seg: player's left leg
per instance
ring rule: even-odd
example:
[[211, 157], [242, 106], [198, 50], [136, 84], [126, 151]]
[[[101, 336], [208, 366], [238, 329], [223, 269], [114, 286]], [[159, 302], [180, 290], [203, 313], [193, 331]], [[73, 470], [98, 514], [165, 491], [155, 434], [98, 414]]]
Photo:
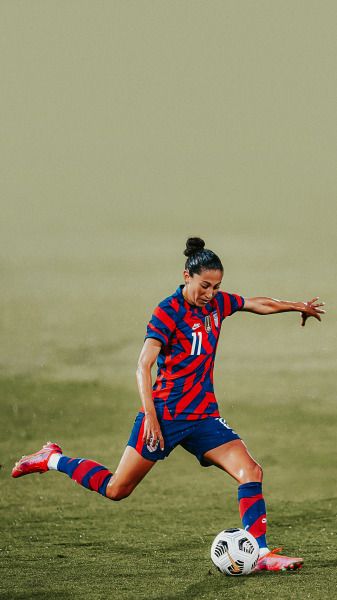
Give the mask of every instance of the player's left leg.
[[203, 456], [207, 461], [229, 473], [239, 484], [238, 493], [239, 509], [244, 529], [248, 531], [256, 538], [260, 548], [260, 556], [256, 570], [290, 570], [300, 568], [304, 561], [300, 558], [288, 557], [277, 554], [278, 550], [270, 551], [266, 541], [266, 508], [262, 490], [262, 484], [263, 474], [261, 466], [253, 459], [242, 440], [234, 440], [207, 451]]

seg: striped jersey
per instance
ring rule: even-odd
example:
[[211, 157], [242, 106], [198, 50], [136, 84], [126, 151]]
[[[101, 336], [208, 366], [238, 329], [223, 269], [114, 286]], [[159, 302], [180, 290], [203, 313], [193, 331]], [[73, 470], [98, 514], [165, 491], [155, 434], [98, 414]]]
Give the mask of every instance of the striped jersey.
[[184, 286], [180, 285], [174, 293], [162, 301], [155, 309], [148, 325], [145, 339], [152, 338], [159, 340], [162, 344], [157, 360], [158, 370], [156, 380], [153, 386], [153, 397], [156, 408], [161, 410], [162, 418], [166, 420], [195, 420], [211, 416], [216, 417], [220, 416], [216, 399], [214, 394], [213, 381], [214, 362], [222, 321], [242, 308], [244, 304], [244, 298], [236, 294], [218, 291], [212, 300], [203, 307], [199, 307], [190, 304], [184, 299], [182, 291]]

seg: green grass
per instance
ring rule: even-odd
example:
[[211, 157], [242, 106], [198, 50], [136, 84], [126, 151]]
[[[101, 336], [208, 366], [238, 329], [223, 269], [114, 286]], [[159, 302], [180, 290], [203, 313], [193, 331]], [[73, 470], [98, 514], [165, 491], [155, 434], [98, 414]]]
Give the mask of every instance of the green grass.
[[[166, 248], [180, 248], [185, 236], [177, 231], [168, 238], [152, 233], [152, 245], [146, 245], [147, 231], [140, 231], [125, 248], [123, 233], [115, 232], [103, 251], [98, 244], [102, 231], [94, 228], [92, 234], [97, 243], [89, 247], [85, 237], [66, 258], [61, 255], [70, 240], [66, 232], [53, 233], [42, 258], [29, 235], [11, 258], [2, 260], [4, 292], [0, 299], [3, 343], [0, 348], [0, 384], [1, 406], [0, 435], [1, 533], [0, 598], [79, 599], [201, 599], [244, 598], [317, 599], [334, 596], [336, 585], [336, 487], [334, 455], [336, 411], [335, 397], [336, 327], [331, 309], [321, 325], [313, 321], [300, 328], [298, 315], [290, 314], [268, 317], [239, 314], [224, 322], [216, 363], [215, 386], [221, 412], [264, 468], [270, 546], [282, 546], [287, 553], [303, 556], [306, 566], [298, 573], [263, 574], [239, 579], [224, 578], [213, 569], [209, 555], [212, 539], [222, 528], [240, 525], [236, 497], [236, 483], [216, 468], [202, 469], [191, 455], [179, 448], [154, 469], [127, 500], [115, 504], [77, 486], [64, 475], [53, 473], [12, 480], [9, 473], [16, 458], [37, 448], [48, 439], [58, 441], [69, 455], [93, 458], [115, 469], [128, 438], [139, 403], [134, 374], [146, 323], [155, 304], [178, 286], [182, 263], [178, 254]], [[228, 249], [223, 289], [251, 295], [263, 294], [292, 299], [309, 299], [318, 291], [330, 307], [335, 300], [335, 281], [319, 263], [319, 255], [312, 256], [309, 271], [314, 270], [314, 283], [299, 279], [301, 258], [296, 259], [296, 242], [290, 235], [287, 254], [280, 256], [275, 228], [264, 240], [234, 236]], [[278, 269], [265, 270], [257, 255], [265, 251]], [[30, 256], [26, 269], [23, 248]], [[220, 235], [214, 243], [221, 247]]]
[[[284, 380], [280, 374], [266, 380], [265, 402], [258, 403], [260, 390], [258, 377], [250, 401], [243, 394], [242, 401], [230, 409], [231, 420], [265, 468], [265, 488], [269, 511], [269, 537], [271, 545], [283, 545], [286, 551], [305, 557], [305, 567], [301, 572], [257, 575], [235, 580], [220, 575], [211, 565], [209, 551], [213, 536], [223, 528], [240, 524], [237, 508], [235, 482], [216, 468], [201, 469], [194, 458], [180, 448], [153, 470], [129, 499], [119, 503], [113, 503], [83, 489], [63, 475], [54, 473], [17, 480], [10, 479], [10, 468], [20, 453], [32, 451], [48, 438], [57, 440], [69, 454], [94, 458], [114, 468], [126, 442], [138, 401], [135, 393], [96, 382], [51, 382], [22, 377], [1, 379], [2, 413], [1, 429], [2, 491], [0, 508], [2, 525], [1, 598], [112, 598], [215, 599], [224, 597], [239, 598], [312, 598], [333, 597], [335, 586], [336, 501], [333, 497], [333, 467], [329, 459], [334, 437], [332, 422], [334, 410], [331, 404], [322, 405], [302, 396], [300, 409], [297, 395], [303, 384], [295, 377], [289, 381], [289, 395], [284, 399], [282, 387], [274, 392], [274, 402], [268, 401], [268, 386]], [[319, 436], [314, 435], [319, 422]]]

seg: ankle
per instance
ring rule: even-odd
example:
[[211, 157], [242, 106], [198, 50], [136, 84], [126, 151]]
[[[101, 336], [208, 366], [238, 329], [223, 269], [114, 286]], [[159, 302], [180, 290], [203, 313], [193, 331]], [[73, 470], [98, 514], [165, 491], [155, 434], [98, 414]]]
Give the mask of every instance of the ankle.
[[54, 452], [50, 457], [48, 461], [48, 469], [51, 470], [58, 470], [58, 464], [60, 459], [63, 455], [60, 453]]

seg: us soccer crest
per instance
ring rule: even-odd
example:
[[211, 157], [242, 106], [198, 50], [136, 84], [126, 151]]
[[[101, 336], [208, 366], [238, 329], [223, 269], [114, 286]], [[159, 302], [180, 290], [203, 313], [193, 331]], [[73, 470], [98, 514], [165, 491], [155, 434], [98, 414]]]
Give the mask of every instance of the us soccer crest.
[[205, 329], [207, 333], [211, 332], [212, 328], [211, 327], [211, 320], [210, 315], [206, 315], [205, 318]]
[[218, 315], [217, 311], [214, 311], [212, 314], [214, 323], [217, 328], [218, 328], [219, 323], [218, 319]]

